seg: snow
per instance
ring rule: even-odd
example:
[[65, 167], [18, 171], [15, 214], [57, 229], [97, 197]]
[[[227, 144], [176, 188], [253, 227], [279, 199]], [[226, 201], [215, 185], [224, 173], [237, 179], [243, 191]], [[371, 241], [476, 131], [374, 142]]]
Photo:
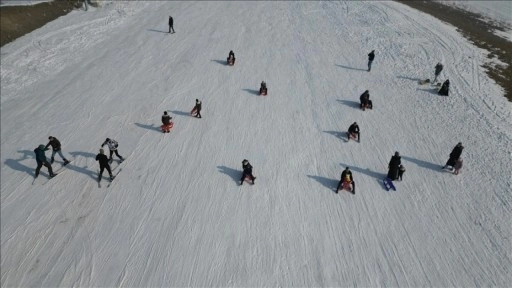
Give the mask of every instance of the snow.
[[[73, 11], [1, 48], [1, 271], [1, 286], [169, 287], [358, 286], [508, 286], [511, 281], [512, 106], [503, 96], [503, 91], [483, 70], [486, 52], [467, 42], [453, 27], [399, 3], [370, 1], [310, 2], [201, 2], [115, 1], [93, 11]], [[35, 164], [33, 149], [53, 135], [62, 142], [64, 155], [75, 160], [60, 176], [47, 182], [45, 167], [32, 186]], [[107, 136], [120, 142], [119, 153], [127, 158], [120, 166], [121, 172], [109, 188], [105, 179], [98, 189], [96, 153]], [[380, 179], [386, 175], [388, 160], [398, 150], [407, 171], [402, 182], [395, 182], [398, 191], [385, 191]], [[451, 79], [451, 96], [438, 96], [430, 86], [418, 86], [418, 79], [433, 78], [434, 65], [440, 60], [445, 66], [440, 79]], [[464, 146], [464, 167], [458, 176], [440, 170], [454, 145], [461, 140]], [[358, 193], [333, 192], [344, 166], [352, 168]], [[248, 159], [254, 167], [257, 184], [238, 186], [242, 159]], [[343, 132], [356, 120], [362, 131], [361, 143], [343, 141]], [[164, 110], [171, 111], [175, 126], [169, 135], [157, 131]], [[363, 112], [357, 108], [359, 95], [368, 88], [375, 109]], [[188, 115], [197, 97], [203, 101], [202, 120]], [[375, 48], [376, 56], [371, 72], [366, 72], [367, 54]], [[237, 59], [234, 67], [224, 65], [229, 49], [234, 51]], [[269, 96], [255, 95], [261, 81], [267, 81]], [[173, 15], [176, 34], [167, 34], [167, 16]]]
[[452, 6], [474, 13], [481, 15], [483, 20], [496, 24], [504, 29], [504, 31], [496, 30], [493, 33], [512, 42], [512, 1], [455, 1], [444, 0], [440, 1], [437, 1], [445, 5]]

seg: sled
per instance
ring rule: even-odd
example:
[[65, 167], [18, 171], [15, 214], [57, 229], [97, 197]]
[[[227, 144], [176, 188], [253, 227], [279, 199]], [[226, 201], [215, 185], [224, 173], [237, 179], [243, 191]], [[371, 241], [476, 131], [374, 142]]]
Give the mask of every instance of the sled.
[[173, 122], [171, 122], [167, 125], [161, 125], [161, 127], [160, 127], [163, 133], [168, 133], [171, 131], [169, 130], [173, 128]]
[[347, 132], [347, 138], [346, 142], [349, 142], [350, 139], [353, 139], [355, 141], [360, 142], [357, 136], [357, 134], [355, 134]]
[[383, 184], [387, 192], [388, 191], [391, 189], [395, 191], [396, 191], [396, 187], [394, 185], [391, 179], [390, 178], [387, 178], [383, 179]]

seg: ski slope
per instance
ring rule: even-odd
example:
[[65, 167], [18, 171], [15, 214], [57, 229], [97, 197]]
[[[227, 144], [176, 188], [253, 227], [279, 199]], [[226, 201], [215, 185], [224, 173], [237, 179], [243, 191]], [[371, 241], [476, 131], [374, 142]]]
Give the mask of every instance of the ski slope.
[[[6, 287], [120, 287], [165, 287], [370, 286], [508, 286], [512, 281], [511, 229], [512, 179], [512, 106], [482, 68], [487, 53], [467, 42], [453, 27], [398, 3], [370, 1], [308, 2], [201, 2], [115, 1], [88, 11], [74, 11], [1, 48], [1, 286]], [[62, 141], [64, 156], [75, 159], [63, 174], [48, 182], [46, 167], [32, 186], [35, 164], [33, 149], [46, 142], [50, 134]], [[120, 142], [119, 153], [127, 159], [119, 166], [122, 170], [109, 188], [105, 179], [98, 189], [96, 153], [107, 136]], [[387, 192], [381, 184], [390, 158], [398, 150], [407, 171], [395, 191]], [[451, 79], [451, 96], [438, 96], [430, 85], [418, 86], [418, 79], [432, 78], [436, 62], [445, 64], [440, 80]], [[456, 142], [462, 141], [464, 166], [458, 176], [440, 170]], [[358, 193], [333, 192], [346, 165], [352, 169]], [[248, 159], [254, 167], [257, 184], [238, 186], [242, 159]], [[355, 120], [361, 128], [361, 142], [345, 142], [342, 135]], [[170, 134], [159, 132], [161, 114], [169, 109], [175, 125]], [[358, 107], [359, 94], [368, 89], [375, 109], [362, 112]], [[202, 120], [189, 116], [196, 98], [203, 100]], [[377, 53], [371, 72], [366, 72], [367, 55], [372, 49]], [[267, 81], [269, 96], [257, 96], [260, 81]], [[234, 67], [224, 65], [230, 49], [238, 58]], [[175, 34], [167, 34], [167, 16], [173, 15]]]

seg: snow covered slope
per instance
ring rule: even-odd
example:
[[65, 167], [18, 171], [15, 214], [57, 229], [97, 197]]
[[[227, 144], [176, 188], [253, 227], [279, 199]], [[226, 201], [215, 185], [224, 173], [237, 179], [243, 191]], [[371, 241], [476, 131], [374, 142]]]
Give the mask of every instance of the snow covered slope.
[[[468, 43], [450, 26], [395, 2], [215, 2], [115, 1], [91, 12], [75, 11], [1, 48], [1, 282], [2, 286], [247, 286], [508, 286], [511, 281], [512, 106], [503, 96], [503, 90], [491, 81], [480, 66], [486, 54]], [[75, 159], [65, 173], [48, 182], [42, 174], [32, 186], [35, 164], [33, 148], [46, 142], [50, 134], [61, 140], [65, 156]], [[98, 188], [96, 153], [107, 136], [120, 141], [119, 153], [127, 158], [112, 186]], [[380, 182], [387, 172], [388, 160], [398, 150], [407, 171], [395, 192], [386, 192]], [[441, 79], [449, 78], [452, 86], [450, 97], [438, 96], [430, 86], [418, 86], [418, 79], [433, 78], [434, 65], [440, 60], [445, 66]], [[440, 170], [454, 145], [460, 141], [465, 145], [463, 172], [457, 176]], [[351, 167], [358, 189], [356, 194], [332, 192], [345, 166]], [[242, 159], [249, 159], [258, 178], [255, 185], [238, 186]], [[345, 142], [341, 135], [356, 120], [362, 131], [361, 143]], [[159, 132], [160, 117], [165, 110], [171, 111], [175, 125], [170, 135]], [[364, 112], [358, 109], [358, 96], [368, 89], [375, 108]], [[203, 101], [202, 120], [189, 116], [196, 97]], [[366, 71], [367, 54], [375, 48], [376, 56], [371, 73]], [[269, 96], [257, 96], [260, 81], [267, 81]], [[224, 65], [229, 50], [236, 52], [236, 66]], [[173, 15], [176, 34], [167, 34], [167, 16]]]

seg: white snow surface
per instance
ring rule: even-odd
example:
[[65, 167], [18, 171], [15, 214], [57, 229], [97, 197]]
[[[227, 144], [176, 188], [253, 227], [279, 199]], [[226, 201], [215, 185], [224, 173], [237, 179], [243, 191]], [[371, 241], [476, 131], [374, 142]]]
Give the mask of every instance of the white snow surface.
[[455, 6], [464, 10], [482, 15], [485, 18], [504, 23], [511, 27], [512, 25], [512, 1], [477, 1], [469, 0], [461, 1], [444, 0], [440, 1], [437, 1], [445, 5]]
[[[502, 286], [512, 283], [511, 227], [512, 179], [512, 106], [481, 66], [487, 54], [466, 41], [453, 27], [399, 3], [370, 1], [308, 2], [217, 2], [115, 1], [93, 12], [73, 11], [1, 48], [1, 287], [108, 287], [215, 286], [260, 287], [266, 286], [325, 287], [356, 286]], [[61, 174], [48, 182], [46, 167], [32, 186], [35, 165], [34, 147], [46, 143], [50, 134], [62, 142], [64, 155], [75, 160]], [[121, 171], [110, 187], [105, 177], [98, 189], [96, 153], [107, 136], [120, 142], [119, 153], [127, 158], [120, 166]], [[403, 182], [394, 182], [398, 190], [387, 192], [380, 182], [387, 172], [388, 160], [398, 150], [406, 170]], [[440, 60], [445, 66], [440, 78], [451, 80], [451, 96], [438, 96], [430, 85], [418, 86], [418, 79], [433, 78], [434, 66]], [[456, 142], [462, 141], [464, 166], [458, 176], [441, 170]], [[333, 191], [345, 166], [351, 167], [357, 187], [356, 194]], [[254, 167], [256, 184], [239, 186], [242, 159], [248, 159]], [[361, 128], [361, 143], [344, 141], [345, 130], [356, 120]], [[169, 134], [159, 132], [160, 117], [165, 110], [171, 111], [175, 126]], [[360, 93], [368, 89], [375, 109], [362, 112], [358, 107]], [[202, 120], [188, 115], [197, 97], [203, 101]], [[376, 56], [371, 73], [366, 71], [367, 54], [375, 48]], [[224, 65], [229, 49], [234, 51], [237, 59], [234, 67]], [[166, 34], [168, 15], [174, 16], [176, 34]], [[269, 96], [257, 96], [260, 81], [267, 81]], [[61, 159], [57, 155], [53, 168], [59, 170]]]
[[28, 6], [35, 5], [41, 3], [47, 2], [51, 2], [54, 0], [0, 0], [0, 6]]

